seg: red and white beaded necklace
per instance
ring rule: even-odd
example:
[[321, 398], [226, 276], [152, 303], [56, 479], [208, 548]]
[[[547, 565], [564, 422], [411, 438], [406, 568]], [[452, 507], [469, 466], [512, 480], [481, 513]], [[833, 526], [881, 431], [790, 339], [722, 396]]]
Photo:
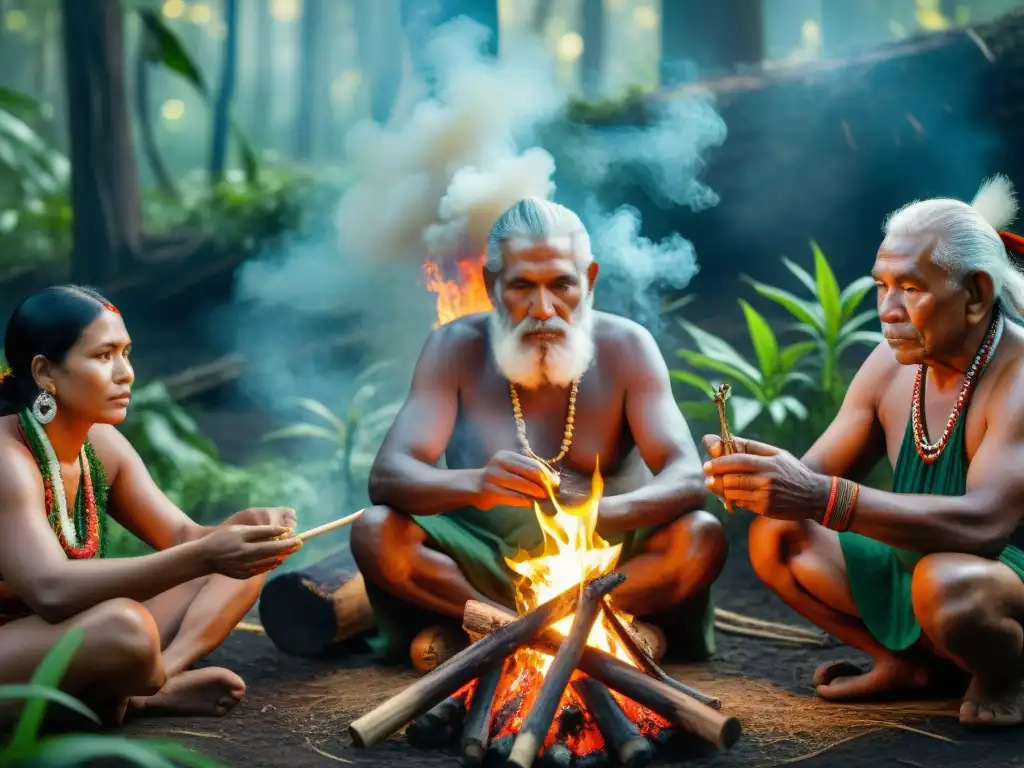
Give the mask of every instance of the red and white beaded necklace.
[[928, 443], [925, 431], [922, 403], [926, 365], [919, 366], [913, 391], [911, 416], [914, 433], [915, 448], [920, 458], [927, 463], [934, 463], [941, 455], [957, 422], [962, 415], [979, 377], [988, 365], [1001, 338], [1004, 326], [1004, 319], [997, 305], [993, 312], [993, 317], [988, 331], [965, 377], [956, 401], [940, 439], [935, 443]]

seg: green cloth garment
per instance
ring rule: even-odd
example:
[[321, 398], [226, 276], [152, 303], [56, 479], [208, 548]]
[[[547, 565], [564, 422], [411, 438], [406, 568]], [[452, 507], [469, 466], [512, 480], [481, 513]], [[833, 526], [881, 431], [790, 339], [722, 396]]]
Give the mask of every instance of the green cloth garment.
[[[504, 558], [514, 558], [521, 549], [535, 555], [540, 553], [544, 537], [531, 508], [496, 507], [489, 510], [465, 508], [437, 515], [411, 517], [426, 533], [432, 546], [451, 557], [474, 588], [487, 598], [515, 610], [515, 573], [506, 566]], [[386, 660], [408, 660], [411, 640], [422, 628], [441, 622], [441, 618], [407, 603], [367, 581], [366, 588], [377, 622], [377, 633], [369, 638], [370, 646]], [[705, 657], [714, 652], [713, 603], [709, 594], [665, 618], [663, 629], [675, 645], [685, 646], [688, 654]], [[607, 538], [611, 544], [623, 544], [618, 564], [622, 565], [639, 552], [643, 541], [656, 529], [646, 528]]]
[[[895, 548], [889, 545], [855, 533], [847, 532], [838, 534], [855, 605], [868, 630], [875, 639], [888, 649], [895, 652], [906, 650], [919, 640], [921, 629], [913, 611], [911, 596], [912, 570], [924, 554]], [[915, 447], [912, 418], [908, 422], [894, 470], [893, 492], [904, 494], [930, 494], [944, 496], [961, 496], [965, 494], [968, 464], [964, 437], [966, 408], [956, 423], [945, 448], [934, 463], [928, 464], [921, 459]], [[1024, 552], [1014, 546], [1006, 546], [997, 558], [1024, 580]]]

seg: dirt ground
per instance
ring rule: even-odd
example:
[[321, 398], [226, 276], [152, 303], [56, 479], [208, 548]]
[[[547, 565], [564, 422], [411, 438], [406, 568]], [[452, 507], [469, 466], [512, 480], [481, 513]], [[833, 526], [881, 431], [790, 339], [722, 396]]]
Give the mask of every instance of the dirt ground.
[[[867, 766], [917, 768], [976, 766], [1024, 766], [1024, 729], [973, 734], [962, 729], [954, 718], [959, 702], [945, 701], [855, 706], [828, 704], [814, 697], [808, 683], [817, 664], [832, 659], [865, 660], [847, 647], [818, 648], [718, 633], [719, 649], [713, 661], [700, 667], [668, 666], [672, 675], [722, 699], [724, 710], [739, 716], [745, 731], [739, 742], [727, 753], [693, 750], [656, 764], [702, 767], [799, 765], [808, 768]], [[346, 732], [347, 724], [415, 679], [410, 669], [379, 667], [359, 648], [332, 659], [311, 660], [288, 657], [277, 650], [263, 633], [238, 630], [207, 662], [235, 669], [248, 682], [248, 698], [229, 715], [216, 721], [173, 718], [138, 721], [126, 727], [133, 736], [172, 738], [232, 767], [335, 768], [340, 764], [386, 767], [414, 764], [423, 768], [459, 765], [456, 755], [417, 751], [399, 735], [374, 748], [361, 750], [350, 745]], [[763, 619], [801, 626], [803, 622], [756, 581], [740, 545], [717, 586], [716, 601], [720, 607]]]

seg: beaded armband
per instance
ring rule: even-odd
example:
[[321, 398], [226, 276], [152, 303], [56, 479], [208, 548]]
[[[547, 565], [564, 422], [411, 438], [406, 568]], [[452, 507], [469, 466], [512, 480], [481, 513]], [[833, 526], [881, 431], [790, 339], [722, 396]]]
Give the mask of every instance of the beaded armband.
[[843, 532], [849, 529], [859, 492], [859, 485], [847, 479], [833, 476], [828, 504], [819, 521], [822, 526], [838, 532]]

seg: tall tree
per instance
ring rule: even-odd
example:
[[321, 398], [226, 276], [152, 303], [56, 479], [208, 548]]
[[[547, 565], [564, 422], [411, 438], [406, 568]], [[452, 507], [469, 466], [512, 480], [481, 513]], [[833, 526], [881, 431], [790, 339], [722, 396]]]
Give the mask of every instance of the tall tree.
[[321, 29], [326, 21], [324, 0], [304, 0], [300, 26], [298, 102], [295, 131], [294, 156], [300, 160], [309, 160], [313, 155], [319, 114], [326, 91], [322, 76], [326, 66], [325, 53], [321, 48], [321, 43], [326, 41]]
[[142, 216], [139, 184], [133, 150], [125, 82], [123, 9], [119, 0], [62, 0], [63, 20], [62, 24], [70, 142], [72, 200], [74, 213], [72, 278], [77, 281], [96, 284], [105, 284], [134, 262], [142, 249]]
[[586, 98], [595, 99], [602, 95], [603, 85], [605, 18], [604, 0], [582, 0], [581, 12], [582, 34], [584, 45], [581, 61], [581, 74], [583, 93]]
[[255, 141], [261, 145], [266, 145], [269, 135], [269, 128], [273, 120], [272, 98], [272, 85], [273, 75], [272, 56], [275, 21], [270, 11], [270, 0], [247, 0], [247, 9], [253, 9], [256, 15], [255, 21], [256, 33], [255, 47], [257, 58], [255, 70], [255, 83], [252, 93], [252, 102], [254, 109], [252, 123]]
[[221, 77], [215, 102], [211, 133], [212, 137], [209, 165], [210, 180], [215, 183], [222, 179], [227, 159], [228, 143], [231, 127], [231, 107], [234, 97], [237, 74], [237, 57], [239, 30], [239, 0], [224, 0], [224, 11], [226, 31], [222, 55]]
[[369, 90], [371, 119], [382, 124], [388, 121], [401, 85], [405, 52], [402, 43], [402, 31], [398, 19], [387, 13], [389, 4], [367, 0], [354, 0], [353, 8], [357, 35], [357, 50], [363, 78]]
[[764, 57], [764, 13], [763, 0], [663, 0], [661, 24], [661, 81], [663, 85], [671, 85], [689, 79], [689, 68], [695, 64], [700, 76], [731, 71], [738, 65], [760, 63]]

